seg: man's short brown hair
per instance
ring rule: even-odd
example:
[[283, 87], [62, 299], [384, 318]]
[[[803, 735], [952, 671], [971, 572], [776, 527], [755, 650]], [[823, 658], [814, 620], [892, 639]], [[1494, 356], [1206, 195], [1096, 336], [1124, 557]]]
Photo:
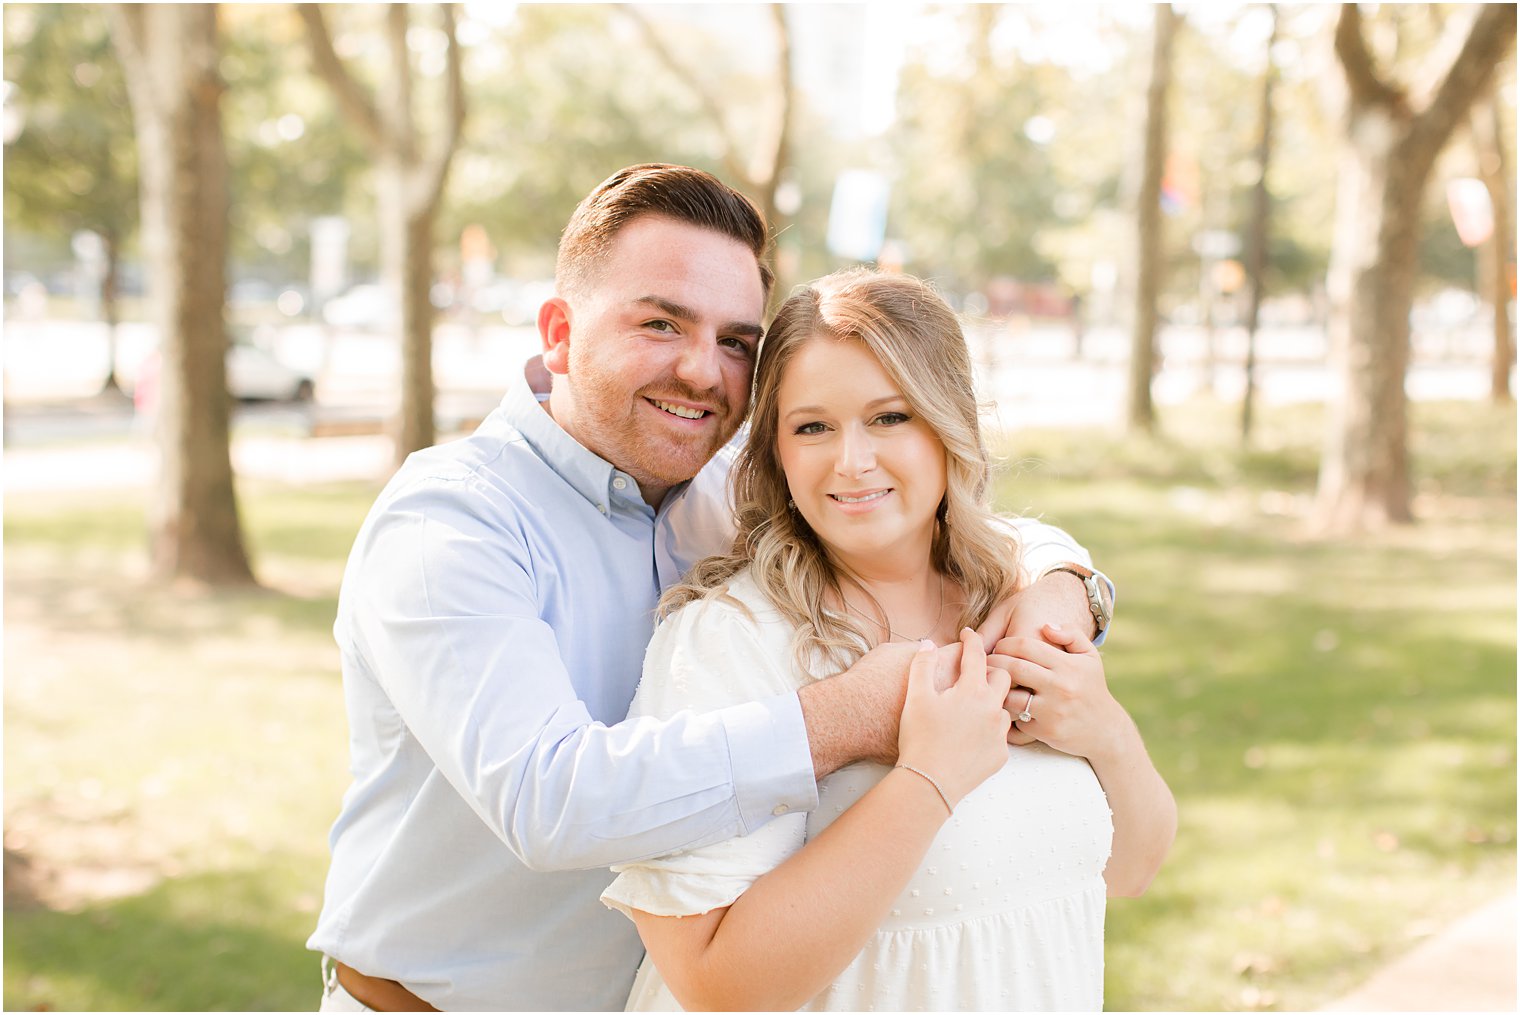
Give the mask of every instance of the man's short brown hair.
[[651, 163], [625, 167], [601, 183], [578, 205], [561, 236], [555, 270], [556, 281], [563, 291], [572, 290], [596, 275], [619, 230], [641, 215], [660, 215], [728, 236], [745, 245], [755, 255], [767, 297], [775, 278], [764, 260], [768, 239], [765, 219], [749, 199], [707, 172], [689, 167], [669, 164]]

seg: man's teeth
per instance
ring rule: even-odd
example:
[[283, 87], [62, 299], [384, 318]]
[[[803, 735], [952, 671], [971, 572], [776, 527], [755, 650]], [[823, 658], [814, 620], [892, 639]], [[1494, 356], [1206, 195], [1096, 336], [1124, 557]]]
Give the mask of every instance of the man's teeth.
[[882, 490], [873, 493], [860, 496], [830, 495], [836, 500], [843, 503], [858, 503], [870, 501], [884, 497], [891, 490]]
[[662, 410], [686, 419], [699, 419], [708, 414], [705, 410], [681, 406], [657, 400], [651, 399], [652, 403]]

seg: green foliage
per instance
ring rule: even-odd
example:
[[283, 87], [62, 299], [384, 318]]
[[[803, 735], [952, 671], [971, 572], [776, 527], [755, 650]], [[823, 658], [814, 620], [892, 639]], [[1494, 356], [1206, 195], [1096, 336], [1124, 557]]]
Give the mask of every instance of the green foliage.
[[77, 230], [90, 230], [125, 242], [135, 231], [137, 220], [137, 186], [135, 144], [125, 83], [113, 49], [107, 20], [100, 8], [87, 5], [11, 4], [4, 11], [4, 45], [6, 78], [16, 89], [7, 104], [20, 106], [25, 123], [19, 135], [6, 146], [4, 174], [4, 219], [8, 235], [14, 229], [51, 236], [60, 260], [68, 261], [67, 238]]
[[906, 242], [914, 272], [941, 279], [955, 289], [978, 288], [999, 274], [1029, 281], [1053, 276], [1053, 267], [1036, 246], [1037, 225], [1048, 221], [1056, 185], [1046, 151], [1026, 132], [1026, 124], [1049, 108], [1039, 73], [992, 45], [1000, 8], [975, 6], [945, 13], [965, 42], [966, 59], [953, 66], [936, 67], [919, 60], [905, 66], [899, 88], [899, 122], [892, 141], [901, 176], [893, 194], [892, 234]]
[[228, 5], [221, 7], [222, 73], [228, 87], [222, 102], [231, 171], [231, 233], [236, 274], [267, 274], [277, 281], [305, 279], [309, 272], [310, 220], [322, 215], [348, 215], [358, 225], [350, 250], [360, 268], [372, 267], [378, 241], [368, 221], [373, 218], [368, 183], [369, 153], [341, 117], [328, 87], [311, 73], [304, 25], [290, 5]]

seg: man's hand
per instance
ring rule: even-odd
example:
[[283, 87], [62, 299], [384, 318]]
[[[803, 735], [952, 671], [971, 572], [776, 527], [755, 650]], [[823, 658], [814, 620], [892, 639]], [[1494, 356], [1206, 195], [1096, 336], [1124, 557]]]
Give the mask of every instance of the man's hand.
[[[863, 759], [890, 765], [897, 760], [899, 723], [906, 693], [909, 667], [918, 649], [917, 643], [885, 643], [871, 650], [844, 673], [803, 686], [798, 695], [806, 725], [816, 776], [818, 780], [844, 766]], [[935, 689], [942, 691], [954, 684], [961, 653], [959, 641], [935, 650]]]
[[[1096, 636], [1096, 623], [1089, 608], [1085, 589], [1080, 579], [1067, 572], [1055, 572], [1047, 575], [1018, 593], [996, 605], [978, 631], [990, 656], [995, 653], [998, 642], [1010, 637], [1041, 638], [1042, 627], [1054, 623], [1069, 632], [1089, 632]], [[1028, 688], [1019, 686], [1016, 672], [1013, 676], [1014, 685], [1004, 706], [1015, 717], [1023, 708]], [[1021, 746], [1037, 739], [1015, 726], [1010, 729], [1008, 743]], [[989, 665], [999, 665], [998, 659], [990, 659]]]

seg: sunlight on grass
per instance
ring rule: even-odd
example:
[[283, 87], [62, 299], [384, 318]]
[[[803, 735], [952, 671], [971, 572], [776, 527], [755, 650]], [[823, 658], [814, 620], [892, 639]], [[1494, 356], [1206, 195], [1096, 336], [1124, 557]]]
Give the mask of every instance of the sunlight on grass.
[[[1515, 858], [1515, 411], [1482, 405], [1416, 406], [1414, 444], [1420, 525], [1347, 541], [1320, 541], [1303, 524], [1317, 464], [1318, 410], [1269, 411], [1253, 451], [1236, 450], [1231, 407], [1201, 404], [1169, 412], [1156, 442], [1079, 432], [1022, 432], [1009, 440], [996, 491], [1004, 510], [1029, 510], [1077, 534], [1121, 587], [1117, 621], [1104, 653], [1110, 684], [1138, 721], [1181, 806], [1181, 828], [1173, 855], [1144, 899], [1112, 901], [1108, 915], [1107, 1002], [1109, 1009], [1303, 1009], [1324, 1004], [1445, 923], [1512, 884]], [[316, 1001], [315, 962], [302, 945], [314, 922], [326, 866], [325, 836], [346, 783], [346, 736], [332, 624], [343, 560], [376, 488], [242, 484], [242, 515], [264, 588], [189, 598], [145, 586], [143, 502], [134, 494], [87, 499], [15, 494], [6, 501], [5, 1007], [296, 1010]]]

